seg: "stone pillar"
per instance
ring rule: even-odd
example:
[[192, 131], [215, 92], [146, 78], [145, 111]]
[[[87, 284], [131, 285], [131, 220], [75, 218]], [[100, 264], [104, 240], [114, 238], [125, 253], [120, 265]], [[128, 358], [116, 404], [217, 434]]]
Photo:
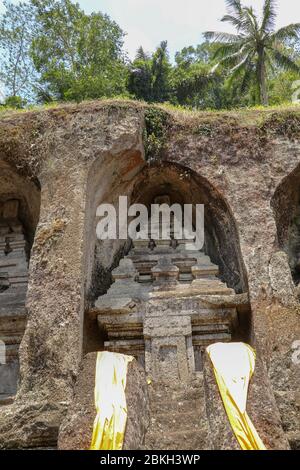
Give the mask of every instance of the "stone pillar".
[[298, 404], [299, 376], [299, 365], [293, 361], [293, 344], [300, 338], [299, 307], [286, 254], [278, 249], [276, 224], [269, 200], [259, 200], [252, 208], [250, 215], [245, 210], [245, 216], [239, 213], [239, 224], [241, 252], [247, 270], [251, 308], [252, 343], [257, 351], [257, 356], [262, 362], [266, 375], [265, 380], [268, 384], [270, 395], [274, 396], [281, 413], [281, 418], [289, 441], [292, 448], [299, 448], [299, 420], [295, 419], [295, 414]]
[[[92, 438], [93, 425], [96, 415], [96, 411], [94, 397], [95, 377], [96, 369], [97, 353], [90, 353], [83, 358], [81, 363], [72, 401], [66, 417], [63, 421], [59, 433], [58, 446], [59, 450], [88, 450], [90, 446]], [[127, 420], [123, 446], [123, 450], [137, 450], [141, 448], [143, 444], [145, 433], [149, 423], [149, 403], [148, 390], [144, 370], [135, 359], [128, 364], [126, 390], [127, 416]]]
[[[280, 417], [268, 378], [268, 375], [263, 362], [260, 358], [256, 358], [255, 371], [249, 385], [247, 400], [247, 412], [259, 435], [268, 450], [289, 450], [289, 445], [282, 427]], [[209, 356], [205, 352], [204, 359], [204, 381], [206, 404], [206, 410], [210, 431], [212, 446], [213, 450], [241, 450], [229, 422], [220, 394]]]
[[162, 301], [157, 300], [150, 301], [146, 308], [143, 333], [145, 341], [145, 363], [146, 373], [155, 381], [170, 383], [170, 382], [175, 381], [187, 382], [195, 369], [194, 356], [192, 341], [192, 330], [191, 319], [189, 315], [185, 315], [167, 308]]

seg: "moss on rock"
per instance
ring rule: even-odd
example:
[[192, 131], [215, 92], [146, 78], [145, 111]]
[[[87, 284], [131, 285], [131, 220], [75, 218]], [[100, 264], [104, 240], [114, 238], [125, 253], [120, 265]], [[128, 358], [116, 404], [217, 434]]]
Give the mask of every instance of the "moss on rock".
[[145, 122], [144, 137], [145, 155], [147, 161], [156, 160], [159, 158], [166, 145], [167, 141], [168, 129], [171, 119], [171, 115], [163, 110], [157, 107], [147, 107], [145, 110]]

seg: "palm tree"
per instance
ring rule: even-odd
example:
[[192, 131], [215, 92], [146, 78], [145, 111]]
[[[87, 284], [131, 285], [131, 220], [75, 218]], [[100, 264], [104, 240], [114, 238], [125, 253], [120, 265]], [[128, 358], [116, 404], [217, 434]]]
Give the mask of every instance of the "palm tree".
[[263, 8], [262, 20], [257, 17], [252, 7], [246, 7], [242, 5], [240, 0], [226, 0], [227, 8], [227, 14], [223, 17], [221, 21], [228, 22], [236, 28], [238, 34], [232, 34], [217, 32], [206, 32], [205, 37], [207, 40], [220, 43], [220, 47], [216, 51], [215, 58], [220, 59], [218, 65], [222, 64], [230, 68], [231, 79], [242, 77], [242, 91], [245, 91], [251, 80], [255, 79], [259, 89], [260, 101], [264, 106], [268, 105], [267, 79], [267, 69], [274, 70], [274, 66], [278, 66], [287, 70], [296, 72], [300, 72], [300, 68], [290, 54], [285, 46], [288, 40], [299, 39], [300, 23], [291, 24], [275, 31], [276, 7], [276, 1], [272, 0], [265, 0]]

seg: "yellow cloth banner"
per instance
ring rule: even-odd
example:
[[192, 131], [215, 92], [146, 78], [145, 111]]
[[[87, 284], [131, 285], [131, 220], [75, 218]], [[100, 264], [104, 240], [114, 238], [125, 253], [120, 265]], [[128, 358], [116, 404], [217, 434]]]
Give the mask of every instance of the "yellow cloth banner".
[[256, 354], [254, 350], [248, 345], [243, 343], [216, 343], [207, 347], [207, 352], [212, 362], [213, 367], [216, 380], [226, 412], [230, 423], [236, 437], [240, 445], [243, 450], [266, 450], [266, 449], [257, 432], [246, 411], [247, 396], [249, 383], [254, 371]]
[[90, 450], [122, 450], [127, 418], [127, 408], [125, 391], [126, 387], [128, 363], [135, 359], [131, 356], [127, 356], [120, 354], [108, 352], [98, 352], [96, 365], [95, 388], [95, 405], [97, 414], [94, 422], [92, 440]]

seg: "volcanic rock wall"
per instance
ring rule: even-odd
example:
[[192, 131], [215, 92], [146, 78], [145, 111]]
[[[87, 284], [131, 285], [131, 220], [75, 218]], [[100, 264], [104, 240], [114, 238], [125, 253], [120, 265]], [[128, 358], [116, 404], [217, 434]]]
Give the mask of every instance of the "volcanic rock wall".
[[[111, 282], [111, 273], [128, 248], [125, 241], [98, 242], [96, 238], [96, 208], [102, 202], [116, 202], [119, 195], [128, 195], [130, 201], [146, 202], [157, 177], [158, 184], [183, 193], [190, 186], [192, 201], [207, 205], [207, 250], [213, 261], [220, 266], [222, 279], [238, 292], [249, 295], [251, 310], [240, 315], [240, 323], [263, 364], [271, 402], [275, 398], [281, 414], [281, 424], [292, 447], [299, 448], [299, 346], [300, 336], [299, 307], [296, 290], [298, 205], [296, 190], [300, 182], [300, 113], [298, 108], [285, 111], [246, 111], [242, 113], [176, 113], [160, 108], [149, 108], [138, 103], [112, 101], [63, 106], [52, 109], [2, 115], [0, 123], [0, 187], [4, 187], [5, 171], [14, 176], [14, 182], [23, 181], [27, 209], [22, 212], [23, 223], [33, 244], [30, 254], [29, 278], [26, 302], [27, 325], [20, 349], [20, 384], [14, 403], [0, 409], [0, 447], [42, 447], [56, 445], [58, 430], [72, 397], [82, 353], [102, 349], [104, 340], [94, 320], [87, 317], [86, 313], [100, 293], [105, 293]], [[148, 126], [154, 115], [156, 125]], [[0, 332], [2, 310], [0, 293]], [[13, 195], [6, 191], [5, 198]]]

